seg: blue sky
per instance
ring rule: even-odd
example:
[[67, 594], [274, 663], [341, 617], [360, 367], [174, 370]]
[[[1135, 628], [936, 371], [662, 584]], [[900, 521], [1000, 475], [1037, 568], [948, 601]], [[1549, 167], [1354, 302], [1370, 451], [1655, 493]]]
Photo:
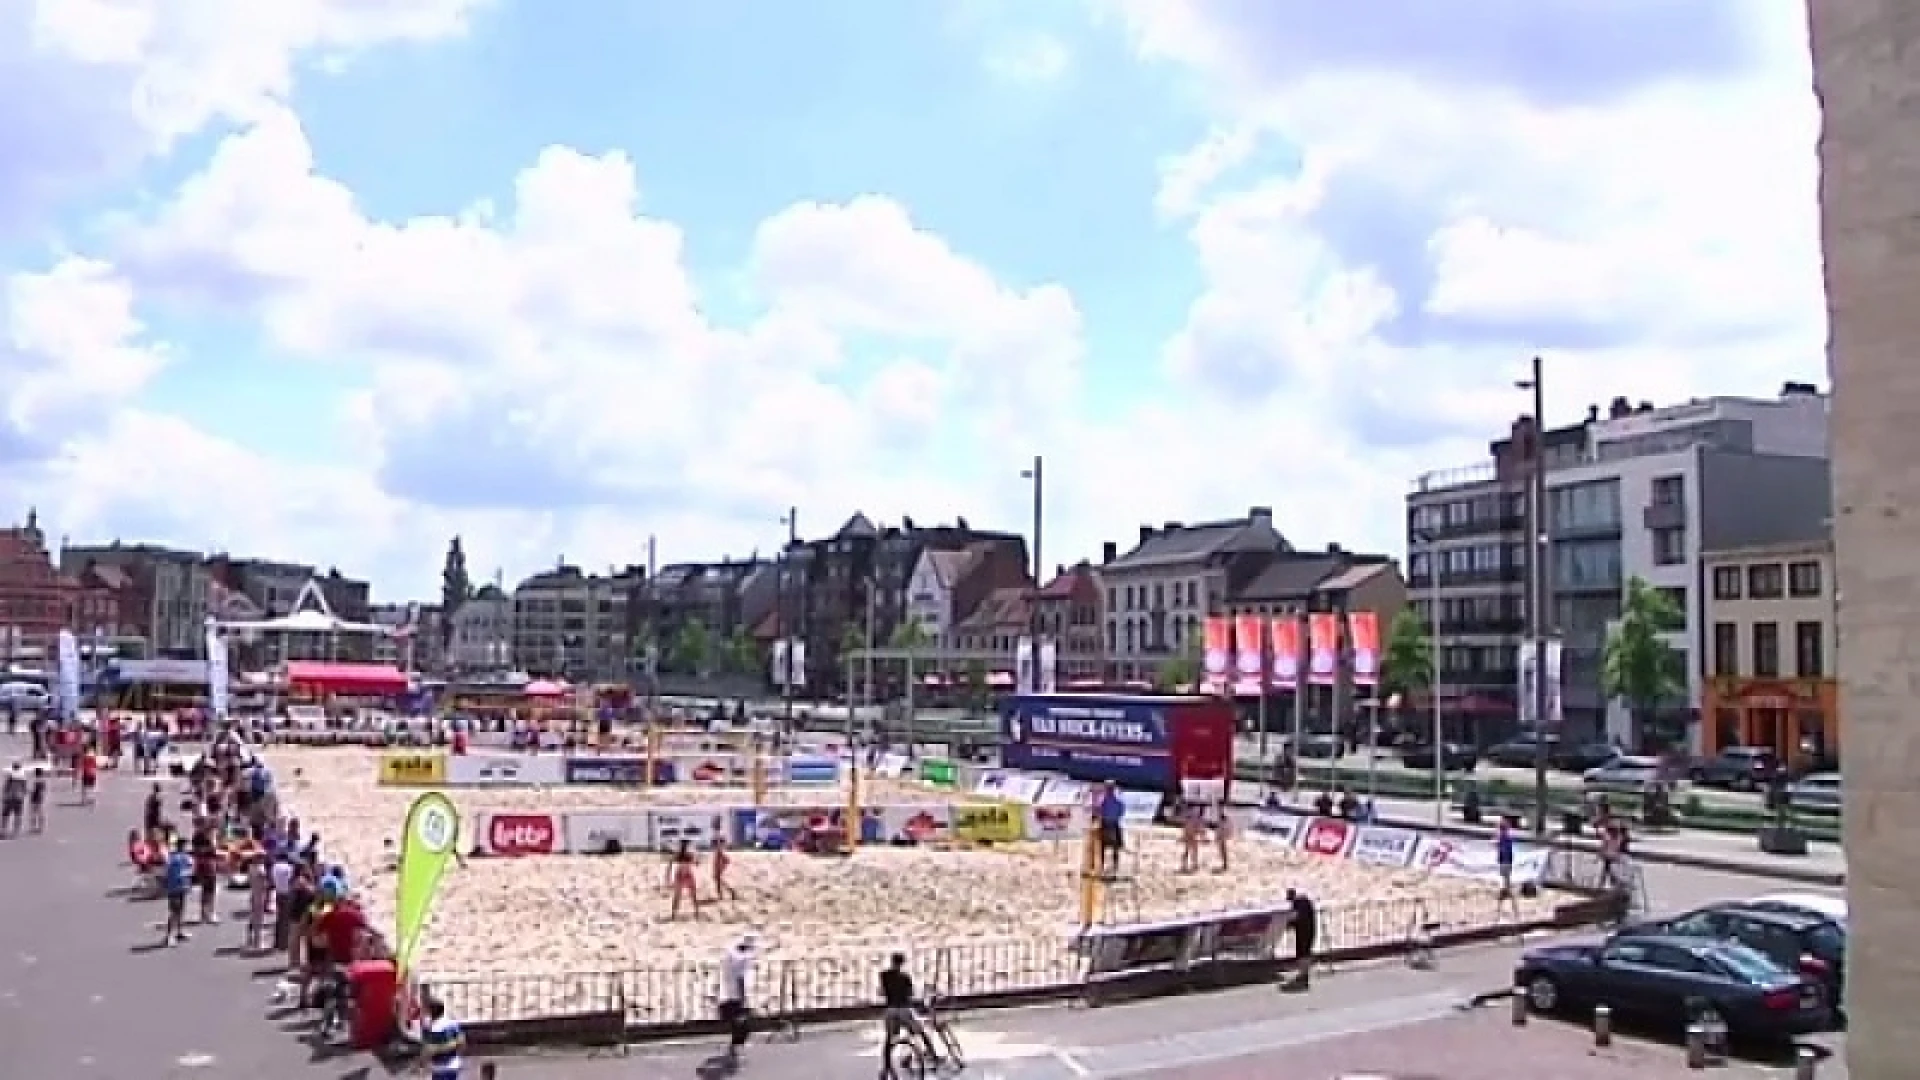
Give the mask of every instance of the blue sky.
[[1078, 557], [1148, 521], [1199, 520], [1270, 504], [1295, 540], [1397, 551], [1400, 494], [1419, 471], [1470, 462], [1516, 412], [1510, 377], [1533, 351], [1550, 354], [1561, 414], [1609, 397], [1771, 392], [1783, 378], [1821, 378], [1820, 321], [1803, 26], [1766, 5], [1491, 1], [1439, 24], [1406, 0], [1347, 10], [1289, 0], [1103, 0], [556, 5], [514, 0], [295, 0], [282, 10], [128, 0], [116, 13], [35, 0], [0, 15], [0, 65], [47, 106], [0, 122], [0, 269], [4, 269], [0, 479], [74, 536], [139, 538], [343, 564], [397, 595], [426, 591], [448, 535], [512, 577], [563, 557], [595, 565], [631, 561], [653, 535], [671, 559], [770, 547], [784, 506], [825, 529], [851, 513], [1020, 527], [1027, 502], [1018, 464], [1048, 457], [1051, 551]]

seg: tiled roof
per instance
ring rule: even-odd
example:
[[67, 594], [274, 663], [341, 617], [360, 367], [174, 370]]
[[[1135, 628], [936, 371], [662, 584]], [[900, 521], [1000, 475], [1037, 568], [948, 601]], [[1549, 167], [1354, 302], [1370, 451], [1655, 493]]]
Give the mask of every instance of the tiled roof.
[[1376, 576], [1393, 572], [1393, 564], [1385, 559], [1371, 559], [1353, 564], [1321, 584], [1321, 589], [1325, 591], [1350, 591], [1359, 587]]
[[863, 512], [856, 511], [835, 534], [834, 539], [877, 538], [880, 532]]
[[1290, 546], [1284, 538], [1268, 521], [1244, 518], [1228, 521], [1179, 526], [1155, 530], [1133, 549], [1102, 568], [1122, 572], [1202, 562], [1221, 554], [1237, 551], [1270, 551], [1289, 550]]
[[1337, 556], [1322, 554], [1279, 557], [1233, 594], [1231, 600], [1244, 602], [1285, 601], [1303, 599], [1322, 586], [1324, 581], [1340, 569], [1341, 561]]
[[945, 550], [929, 549], [922, 555], [932, 567], [936, 576], [942, 585], [951, 588], [959, 582], [969, 567], [978, 557], [978, 552], [974, 550]]
[[1027, 598], [1028, 590], [1023, 587], [1009, 587], [995, 590], [987, 595], [976, 608], [956, 629], [962, 632], [974, 632], [1023, 626], [1028, 622], [1029, 612]]
[[1090, 567], [1084, 562], [1059, 574], [1037, 592], [1037, 598], [1052, 600], [1070, 598], [1083, 580], [1093, 585], [1093, 575]]

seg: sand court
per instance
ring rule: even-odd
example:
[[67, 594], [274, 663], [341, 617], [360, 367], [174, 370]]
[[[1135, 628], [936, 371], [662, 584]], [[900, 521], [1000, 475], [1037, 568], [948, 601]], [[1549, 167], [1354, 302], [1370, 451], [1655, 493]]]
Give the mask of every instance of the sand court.
[[[697, 868], [703, 915], [672, 918], [666, 858], [655, 852], [469, 859], [446, 877], [416, 961], [425, 976], [447, 978], [495, 973], [550, 974], [711, 964], [744, 930], [756, 931], [768, 960], [794, 958], [865, 971], [886, 950], [1062, 939], [1078, 925], [1080, 843], [1069, 838], [970, 850], [868, 846], [848, 857], [819, 857], [790, 852], [734, 851], [729, 880], [739, 899], [715, 902], [706, 858]], [[1107, 921], [1151, 920], [1278, 904], [1288, 887], [1305, 889], [1328, 912], [1377, 903], [1383, 912], [1407, 910], [1403, 901], [1425, 900], [1430, 919], [1448, 925], [1479, 925], [1495, 921], [1496, 893], [1481, 882], [1322, 858], [1246, 834], [1233, 838], [1233, 872], [1217, 875], [1211, 846], [1203, 848], [1201, 872], [1179, 874], [1180, 842], [1174, 829], [1131, 829], [1123, 878], [1103, 911]], [[289, 808], [322, 837], [329, 856], [349, 866], [376, 926], [392, 926], [394, 850], [404, 812], [417, 791], [375, 785], [377, 752], [353, 749], [283, 750], [267, 752]], [[740, 788], [672, 787], [649, 790], [559, 786], [448, 790], [464, 815], [746, 804], [750, 796]], [[895, 780], [862, 779], [863, 803], [938, 803], [963, 797]], [[844, 804], [843, 789], [770, 788], [767, 803], [806, 806]], [[1519, 916], [1545, 915], [1553, 899], [1520, 900]]]

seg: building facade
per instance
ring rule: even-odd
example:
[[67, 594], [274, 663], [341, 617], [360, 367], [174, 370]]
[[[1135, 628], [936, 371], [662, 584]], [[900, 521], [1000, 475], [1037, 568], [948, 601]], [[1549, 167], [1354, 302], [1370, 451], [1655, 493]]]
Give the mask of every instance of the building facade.
[[438, 604], [407, 603], [403, 604], [385, 603], [372, 605], [368, 622], [387, 629], [387, 633], [372, 638], [372, 662], [394, 666], [409, 671], [438, 675], [446, 671], [446, 654], [442, 612]]
[[451, 614], [446, 661], [450, 671], [461, 673], [499, 672], [509, 669], [514, 665], [514, 601], [495, 585], [487, 583], [476, 590]]
[[1704, 753], [1715, 753], [1728, 746], [1760, 746], [1774, 749], [1782, 761], [1811, 765], [1838, 756], [1842, 747], [1838, 705], [1836, 603], [1831, 543], [1824, 539], [1709, 552], [1702, 559], [1708, 646], [1704, 701]]
[[955, 592], [971, 561], [971, 555], [964, 551], [930, 549], [923, 552], [910, 576], [906, 599], [906, 617], [912, 620], [929, 641], [945, 647], [952, 646], [952, 632], [958, 621], [955, 617]]
[[[1662, 409], [1616, 399], [1604, 417], [1596, 407], [1582, 425], [1549, 431], [1543, 442], [1547, 472], [1546, 625], [1561, 639], [1564, 724], [1576, 736], [1612, 738], [1635, 747], [1701, 741], [1694, 707], [1702, 700], [1704, 604], [1698, 586], [1702, 550], [1774, 542], [1830, 514], [1830, 482], [1826, 460], [1827, 398], [1808, 385], [1788, 384], [1776, 399], [1713, 398]], [[1409, 565], [1414, 602], [1428, 624], [1439, 605], [1442, 689], [1490, 706], [1471, 726], [1486, 738], [1505, 737], [1518, 713], [1511, 706], [1528, 597], [1527, 486], [1532, 460], [1530, 425], [1522, 421], [1509, 439], [1494, 445], [1494, 461], [1458, 484], [1434, 477], [1409, 496]], [[1638, 730], [1635, 714], [1603, 692], [1601, 664], [1606, 635], [1621, 616], [1626, 582], [1637, 577], [1665, 593], [1686, 618], [1668, 643], [1685, 657], [1686, 693], [1647, 714], [1648, 730]]]
[[1104, 601], [1105, 595], [1098, 572], [1090, 563], [1083, 561], [1075, 566], [1058, 568], [1052, 580], [1032, 595], [1033, 630], [1042, 639], [1051, 639], [1056, 645], [1056, 681], [1061, 684], [1076, 682], [1095, 683], [1105, 680], [1107, 668]]
[[88, 567], [112, 568], [125, 575], [128, 584], [119, 608], [124, 631], [144, 639], [148, 656], [158, 658], [196, 659], [204, 655], [205, 621], [209, 614], [209, 573], [202, 554], [146, 544], [124, 545], [117, 542], [107, 545], [63, 547], [58, 558], [62, 572], [72, 576], [87, 572]]
[[1106, 651], [1110, 659], [1109, 678], [1115, 681], [1154, 681], [1161, 667], [1185, 650], [1198, 646], [1206, 616], [1225, 612], [1229, 595], [1265, 570], [1274, 555], [1292, 548], [1274, 526], [1271, 508], [1254, 507], [1245, 518], [1191, 525], [1171, 521], [1159, 527], [1141, 526], [1136, 546], [1122, 555], [1114, 544], [1106, 544], [1099, 573], [1104, 592]]
[[515, 588], [512, 599], [512, 636], [514, 665], [532, 674], [577, 681], [607, 682], [628, 680], [634, 667], [628, 635], [628, 603], [635, 584], [645, 576], [638, 567], [605, 575], [588, 575], [575, 566], [565, 564], [531, 576]]
[[17, 664], [42, 669], [49, 669], [58, 632], [68, 629], [84, 637], [116, 637], [123, 632], [121, 607], [127, 582], [111, 568], [82, 565], [70, 574], [59, 569], [49, 552], [35, 512], [30, 511], [22, 525], [0, 529], [0, 676]]
[[758, 558], [740, 561], [726, 560], [716, 563], [679, 563], [660, 568], [653, 577], [636, 580], [629, 603], [630, 635], [637, 654], [643, 661], [648, 651], [670, 671], [678, 666], [675, 645], [697, 629], [717, 652], [708, 664], [710, 672], [745, 667], [757, 673], [764, 648], [755, 634], [775, 606], [777, 574], [773, 563]]

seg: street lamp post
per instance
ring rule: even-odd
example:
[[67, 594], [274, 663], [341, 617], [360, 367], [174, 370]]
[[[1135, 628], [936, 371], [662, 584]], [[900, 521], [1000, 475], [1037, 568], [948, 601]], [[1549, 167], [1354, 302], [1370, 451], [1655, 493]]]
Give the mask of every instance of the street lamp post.
[[1534, 766], [1534, 831], [1537, 836], [1546, 834], [1548, 803], [1546, 730], [1550, 700], [1547, 669], [1549, 614], [1546, 610], [1549, 600], [1546, 560], [1548, 544], [1543, 363], [1537, 354], [1531, 361], [1530, 378], [1518, 381], [1516, 387], [1531, 390], [1532, 435], [1528, 516], [1529, 540], [1528, 560], [1530, 601], [1528, 609], [1533, 657], [1532, 703], [1535, 725]]
[[1040, 677], [1039, 664], [1041, 623], [1038, 595], [1045, 582], [1043, 577], [1042, 536], [1044, 501], [1043, 457], [1035, 455], [1029, 468], [1021, 471], [1021, 477], [1032, 482], [1032, 560], [1033, 600], [1029, 604], [1029, 647], [1031, 651], [1027, 664], [1027, 670], [1031, 671], [1035, 686], [1029, 688], [1037, 691]]
[[782, 568], [779, 578], [780, 631], [784, 646], [784, 657], [781, 674], [785, 734], [791, 738], [794, 722], [795, 638], [793, 634], [793, 621], [790, 616], [789, 597], [793, 552], [798, 543], [797, 522], [797, 508], [791, 507], [781, 520], [788, 528], [787, 543], [782, 552]]
[[1431, 713], [1431, 735], [1433, 750], [1433, 812], [1436, 829], [1444, 824], [1445, 791], [1442, 706], [1441, 701], [1442, 643], [1441, 592], [1435, 533], [1427, 530], [1418, 530], [1414, 537], [1427, 547], [1429, 622], [1429, 694]]

